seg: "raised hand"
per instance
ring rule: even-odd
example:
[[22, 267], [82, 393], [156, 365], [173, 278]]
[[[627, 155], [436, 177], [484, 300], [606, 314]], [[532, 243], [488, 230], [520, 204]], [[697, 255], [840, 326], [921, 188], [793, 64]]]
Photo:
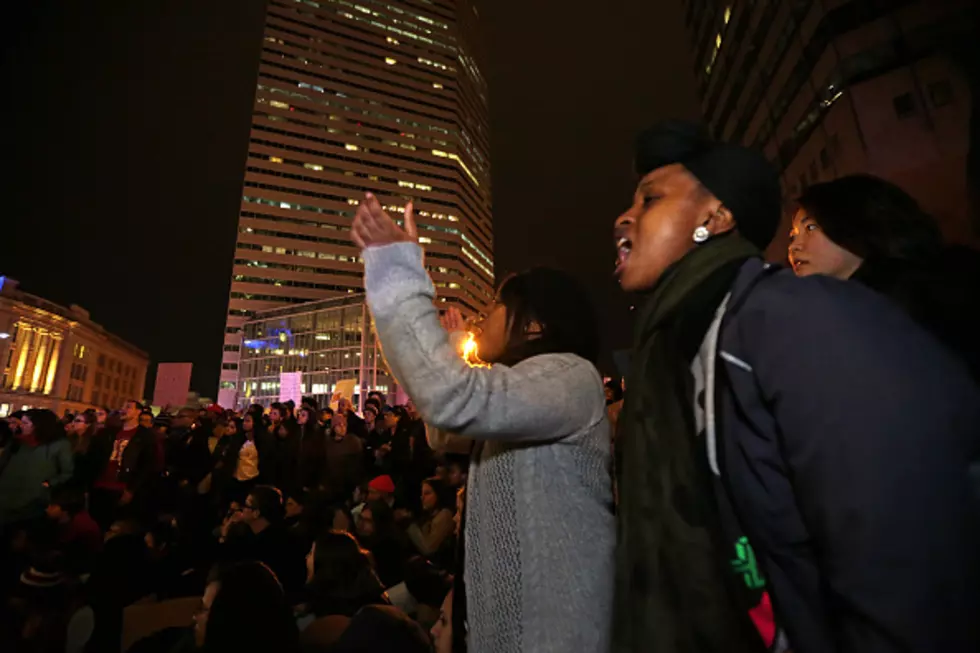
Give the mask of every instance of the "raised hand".
[[409, 202], [405, 207], [404, 229], [400, 228], [383, 209], [375, 196], [371, 193], [367, 193], [364, 200], [359, 204], [352, 226], [352, 239], [360, 248], [378, 247], [398, 242], [418, 242], [417, 231], [414, 219], [413, 203]]
[[458, 308], [453, 307], [444, 312], [440, 318], [441, 323], [444, 329], [450, 334], [467, 330], [465, 321]]

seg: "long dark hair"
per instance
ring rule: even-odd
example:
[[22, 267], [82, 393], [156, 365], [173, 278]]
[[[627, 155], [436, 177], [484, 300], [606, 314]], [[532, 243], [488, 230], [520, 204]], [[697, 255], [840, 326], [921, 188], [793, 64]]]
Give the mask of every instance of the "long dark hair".
[[915, 262], [927, 260], [937, 255], [942, 246], [942, 237], [935, 220], [920, 207], [916, 200], [896, 185], [872, 175], [852, 175], [807, 187], [797, 202], [834, 243], [865, 260], [891, 259]]
[[64, 428], [60, 420], [56, 414], [50, 410], [46, 409], [29, 409], [25, 416], [31, 420], [33, 427], [33, 437], [39, 445], [47, 445], [65, 436]]
[[456, 508], [456, 491], [452, 488], [448, 487], [443, 480], [437, 477], [432, 477], [424, 480], [423, 484], [428, 485], [437, 497], [437, 504], [434, 513], [442, 509], [446, 509], [454, 513]]
[[[585, 289], [579, 282], [565, 272], [547, 268], [535, 268], [504, 279], [500, 287], [497, 301], [505, 306], [508, 326], [507, 348], [496, 364], [513, 365], [533, 356], [550, 353], [573, 353], [595, 364], [598, 358], [600, 341], [597, 315]], [[538, 337], [528, 339], [528, 329], [532, 323], [540, 324], [541, 332]]]
[[221, 569], [209, 579], [220, 585], [210, 610], [205, 634], [204, 649], [207, 653], [234, 651], [240, 653], [278, 651], [285, 653], [299, 653], [299, 634], [291, 608], [287, 602], [281, 585], [273, 572], [264, 564], [257, 562], [246, 562]]
[[99, 431], [99, 427], [96, 421], [96, 416], [94, 412], [87, 410], [76, 415], [74, 419], [82, 418], [86, 424], [86, 430], [80, 435], [72, 434], [69, 438], [72, 443], [73, 450], [78, 453], [86, 453], [93, 438]]
[[361, 547], [357, 541], [350, 533], [331, 530], [317, 537], [314, 558], [314, 574], [309, 586], [314, 610], [320, 617], [328, 613], [324, 610], [331, 608], [336, 609], [336, 601], [341, 600], [356, 602], [352, 612], [364, 604], [382, 601], [384, 589], [374, 570], [369, 552]]

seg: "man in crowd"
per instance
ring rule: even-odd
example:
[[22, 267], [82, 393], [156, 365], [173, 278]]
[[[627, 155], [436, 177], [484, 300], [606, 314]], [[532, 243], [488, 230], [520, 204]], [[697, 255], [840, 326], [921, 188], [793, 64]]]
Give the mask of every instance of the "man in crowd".
[[305, 553], [299, 543], [291, 537], [284, 527], [285, 510], [282, 492], [273, 486], [256, 486], [248, 495], [241, 513], [241, 520], [247, 527], [247, 531], [236, 536], [229, 537], [221, 556], [226, 560], [256, 560], [267, 564], [281, 582], [287, 594], [292, 594], [302, 589], [306, 579]]
[[92, 503], [95, 519], [106, 529], [116, 516], [117, 511], [131, 516], [140, 517], [146, 516], [152, 505], [154, 483], [161, 470], [163, 457], [153, 432], [149, 429], [140, 426], [139, 422], [143, 407], [137, 400], [126, 400], [121, 413], [123, 424], [113, 441], [104, 468], [94, 484]]
[[331, 427], [327, 434], [326, 447], [327, 482], [329, 486], [329, 496], [333, 499], [345, 499], [350, 497], [353, 490], [361, 478], [362, 443], [360, 439], [348, 433], [347, 422], [343, 414], [338, 412], [333, 418]]
[[46, 512], [48, 517], [57, 528], [57, 542], [66, 559], [66, 567], [70, 572], [78, 574], [88, 573], [92, 570], [96, 555], [103, 549], [103, 532], [85, 508], [85, 495], [81, 489], [70, 484], [54, 489]]
[[619, 279], [624, 290], [649, 294], [640, 310], [617, 450], [619, 486], [615, 652], [658, 650], [741, 653], [751, 651], [882, 653], [980, 650], [980, 537], [967, 467], [980, 448], [980, 394], [965, 367], [889, 300], [860, 284], [816, 276], [797, 280], [792, 272], [765, 265], [758, 254], [774, 236], [780, 213], [779, 176], [759, 153], [711, 141], [694, 127], [673, 123], [656, 127], [638, 138], [637, 170], [641, 178], [631, 207], [616, 221]]

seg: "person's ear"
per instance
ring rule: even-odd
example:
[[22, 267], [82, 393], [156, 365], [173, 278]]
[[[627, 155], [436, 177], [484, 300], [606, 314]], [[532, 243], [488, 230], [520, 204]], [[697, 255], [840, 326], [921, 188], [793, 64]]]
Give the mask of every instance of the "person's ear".
[[712, 236], [717, 236], [734, 230], [737, 226], [734, 217], [729, 209], [722, 204], [720, 204], [710, 213], [702, 224]]

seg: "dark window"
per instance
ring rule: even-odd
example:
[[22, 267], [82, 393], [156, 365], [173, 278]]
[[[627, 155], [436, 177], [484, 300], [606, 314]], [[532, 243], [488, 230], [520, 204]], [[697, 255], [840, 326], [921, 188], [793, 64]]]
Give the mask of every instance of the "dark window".
[[892, 99], [895, 112], [898, 118], [905, 119], [915, 114], [916, 110], [915, 101], [911, 93], [905, 93]]
[[240, 351], [240, 346], [238, 345], [225, 345], [224, 347], [224, 351], [231, 352], [236, 352]]
[[821, 166], [823, 170], [827, 170], [830, 165], [830, 156], [827, 147], [825, 147], [820, 150], [820, 160]]
[[222, 369], [225, 370], [237, 370], [237, 364], [233, 363], [223, 363], [222, 365]]
[[942, 107], [952, 102], [953, 96], [952, 86], [948, 80], [943, 80], [928, 85], [929, 96], [933, 106], [937, 108]]

